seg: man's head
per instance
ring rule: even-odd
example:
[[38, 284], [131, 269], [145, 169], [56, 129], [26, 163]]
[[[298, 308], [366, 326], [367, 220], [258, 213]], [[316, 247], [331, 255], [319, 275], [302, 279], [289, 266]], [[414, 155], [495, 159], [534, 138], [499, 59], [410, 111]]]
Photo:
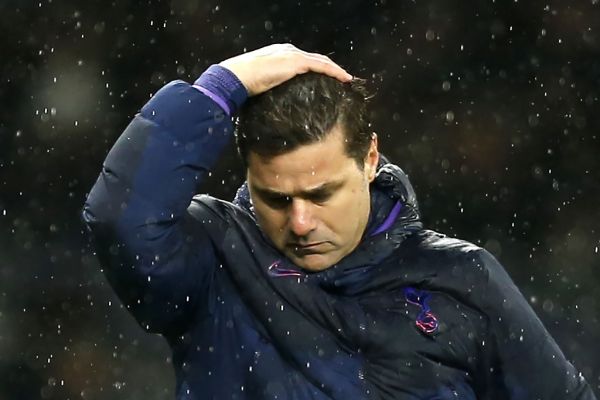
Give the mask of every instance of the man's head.
[[345, 84], [324, 75], [308, 73], [297, 77], [261, 95], [251, 98], [242, 110], [238, 122], [237, 141], [240, 154], [248, 168], [248, 185], [259, 225], [275, 246], [300, 267], [313, 271], [322, 270], [331, 266], [353, 250], [359, 242], [367, 224], [370, 207], [369, 183], [374, 179], [378, 157], [376, 136], [370, 132], [366, 112], [366, 93], [363, 86], [356, 82]]
[[251, 97], [240, 111], [236, 136], [238, 149], [243, 161], [248, 165], [248, 158], [250, 151], [263, 156], [273, 156], [288, 152], [302, 145], [313, 143], [326, 137], [336, 124], [344, 127], [346, 153], [360, 165], [369, 147], [372, 137], [366, 107], [368, 96], [363, 80], [356, 79], [350, 83], [344, 83], [325, 75], [312, 72], [300, 75], [258, 96]]

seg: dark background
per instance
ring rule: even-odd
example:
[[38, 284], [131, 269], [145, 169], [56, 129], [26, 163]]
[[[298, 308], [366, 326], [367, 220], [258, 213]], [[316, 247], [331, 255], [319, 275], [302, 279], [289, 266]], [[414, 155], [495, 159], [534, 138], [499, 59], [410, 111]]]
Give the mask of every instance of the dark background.
[[[600, 295], [597, 287], [600, 281], [600, 108], [600, 5], [598, 1], [492, 1], [438, 0], [414, 2], [393, 0], [328, 2], [286, 1], [74, 1], [44, 0], [40, 2], [2, 1], [0, 10], [0, 399], [172, 399], [174, 380], [168, 348], [160, 337], [143, 333], [109, 288], [86, 241], [80, 218], [82, 204], [100, 169], [102, 160], [126, 124], [153, 92], [172, 79], [194, 80], [210, 63], [274, 42], [292, 42], [300, 48], [328, 54], [354, 74], [369, 79], [373, 92], [373, 124], [383, 151], [409, 173], [417, 192], [426, 226], [483, 245], [500, 259], [560, 345], [597, 392], [600, 385]], [[232, 146], [204, 188], [207, 192], [230, 199], [243, 174]]]

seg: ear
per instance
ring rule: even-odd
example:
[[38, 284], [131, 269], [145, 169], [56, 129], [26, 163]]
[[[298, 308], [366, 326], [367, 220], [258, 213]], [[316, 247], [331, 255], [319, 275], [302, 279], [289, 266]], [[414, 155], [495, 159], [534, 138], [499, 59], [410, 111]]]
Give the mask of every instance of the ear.
[[369, 149], [365, 159], [365, 172], [369, 182], [372, 182], [375, 178], [377, 167], [379, 161], [378, 142], [377, 134], [373, 131]]

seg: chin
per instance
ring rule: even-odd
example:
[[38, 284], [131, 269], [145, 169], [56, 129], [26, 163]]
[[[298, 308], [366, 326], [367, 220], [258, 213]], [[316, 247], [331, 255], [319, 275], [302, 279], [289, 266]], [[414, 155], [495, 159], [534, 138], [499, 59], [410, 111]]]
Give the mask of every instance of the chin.
[[334, 265], [338, 261], [332, 259], [331, 255], [323, 254], [312, 254], [299, 257], [295, 255], [290, 255], [291, 260], [299, 267], [307, 271], [316, 272], [324, 270]]

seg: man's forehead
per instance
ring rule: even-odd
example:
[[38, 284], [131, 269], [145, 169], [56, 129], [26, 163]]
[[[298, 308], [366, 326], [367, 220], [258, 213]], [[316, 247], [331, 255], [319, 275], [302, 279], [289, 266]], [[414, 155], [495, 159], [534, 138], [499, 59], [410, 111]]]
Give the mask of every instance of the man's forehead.
[[328, 133], [309, 142], [301, 144], [290, 144], [277, 150], [267, 150], [268, 146], [262, 151], [257, 147], [256, 151], [250, 149], [247, 154], [248, 167], [253, 163], [264, 164], [277, 164], [278, 160], [292, 161], [299, 157], [306, 161], [312, 158], [312, 164], [318, 163], [323, 160], [324, 156], [335, 157], [349, 157], [346, 150], [347, 144], [347, 140], [342, 127], [338, 124], [331, 129]]

